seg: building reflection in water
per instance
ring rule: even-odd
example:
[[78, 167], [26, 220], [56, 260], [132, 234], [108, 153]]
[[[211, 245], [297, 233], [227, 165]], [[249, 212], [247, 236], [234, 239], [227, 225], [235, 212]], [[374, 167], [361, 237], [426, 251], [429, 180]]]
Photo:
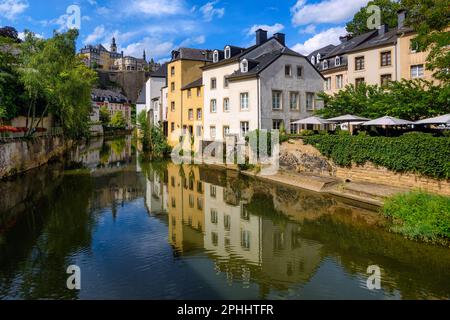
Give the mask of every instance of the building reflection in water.
[[[214, 174], [205, 174], [199, 167], [186, 165], [179, 166], [169, 163], [165, 172], [150, 171], [147, 175], [146, 205], [151, 214], [167, 214], [168, 232], [168, 240], [177, 254], [186, 255], [202, 251], [207, 253], [213, 261], [216, 274], [225, 276], [230, 285], [238, 281], [244, 288], [250, 286], [251, 281], [256, 281], [264, 287], [278, 286], [280, 289], [292, 283], [305, 283], [313, 276], [322, 259], [321, 250], [322, 245], [317, 242], [305, 240], [300, 236], [300, 225], [287, 219], [274, 219], [274, 215], [280, 215], [273, 203], [265, 207], [257, 207], [265, 201], [260, 196], [272, 198], [279, 191], [276, 186], [271, 189], [257, 189], [252, 184], [241, 186], [237, 181], [221, 180]], [[287, 202], [274, 202], [280, 206], [290, 206]], [[284, 197], [289, 196], [284, 189]], [[160, 177], [166, 177], [166, 182]], [[299, 200], [294, 196], [293, 201]]]

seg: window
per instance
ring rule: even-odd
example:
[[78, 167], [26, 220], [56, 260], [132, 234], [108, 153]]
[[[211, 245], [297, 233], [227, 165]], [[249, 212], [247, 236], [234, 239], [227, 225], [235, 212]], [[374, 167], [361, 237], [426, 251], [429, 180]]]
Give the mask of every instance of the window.
[[300, 78], [303, 76], [303, 67], [301, 66], [297, 66], [297, 77]]
[[290, 133], [293, 134], [297, 134], [298, 132], [298, 124], [294, 124], [294, 122], [298, 121], [296, 120], [291, 120], [290, 127]]
[[325, 90], [331, 90], [331, 77], [327, 77], [329, 78], [326, 78], [325, 83]]
[[313, 93], [308, 93], [310, 92], [306, 93], [306, 109], [307, 111], [311, 111], [314, 110], [315, 104], [315, 94]]
[[281, 110], [282, 108], [282, 92], [280, 91], [273, 91], [272, 94], [272, 109], [275, 110]]
[[241, 137], [246, 137], [249, 131], [249, 122], [242, 122], [240, 123], [241, 133]]
[[216, 78], [212, 78], [211, 81], [211, 89], [216, 89], [217, 87], [217, 82]]
[[249, 108], [249, 94], [248, 92], [246, 93], [241, 93], [240, 96], [240, 109], [243, 110], [248, 110]]
[[197, 97], [200, 97], [201, 95], [201, 88], [197, 88]]
[[[195, 199], [193, 195], [189, 195], [189, 206], [190, 208], [194, 208], [195, 204]], [[192, 226], [192, 223], [191, 224]]]
[[365, 68], [365, 61], [364, 57], [356, 57], [355, 60], [355, 70], [364, 70]]
[[286, 65], [285, 68], [285, 75], [288, 77], [292, 77], [292, 66], [290, 65]]
[[202, 110], [203, 109], [199, 108], [197, 110], [197, 120], [202, 120]]
[[216, 198], [217, 194], [216, 186], [211, 185], [210, 188], [210, 193], [211, 197]]
[[423, 64], [419, 65], [415, 65], [411, 66], [411, 77], [412, 79], [417, 78], [422, 78], [424, 75], [424, 68]]
[[171, 199], [172, 204], [172, 208], [176, 208], [176, 199], [174, 198]]
[[187, 97], [190, 98], [191, 98], [192, 94], [191, 89], [188, 89], [187, 93]]
[[385, 75], [381, 75], [381, 79], [380, 82], [381, 86], [385, 86], [389, 84], [389, 83], [392, 79], [392, 75], [390, 74], [383, 74]]
[[341, 64], [341, 58], [340, 57], [336, 57], [335, 60], [335, 66], [340, 66]]
[[223, 81], [224, 85], [224, 88], [228, 88], [229, 86], [229, 81], [227, 76], [225, 76]]
[[175, 187], [175, 177], [171, 177], [171, 186], [174, 187]]
[[319, 52], [317, 55], [317, 63], [319, 63], [321, 59], [321, 55]]
[[312, 56], [311, 58], [311, 62], [314, 66], [315, 64], [315, 56]]
[[365, 83], [365, 78], [356, 78], [355, 81], [355, 85], [356, 87], [360, 86], [360, 85]]
[[188, 114], [188, 119], [191, 121], [195, 120], [194, 119], [194, 114], [193, 109], [189, 109]]
[[381, 66], [391, 66], [391, 51], [386, 51], [388, 52], [382, 52], [381, 55], [380, 60], [381, 58]]
[[223, 103], [223, 111], [225, 112], [229, 112], [230, 110], [230, 103], [229, 98], [224, 98]]
[[216, 136], [216, 128], [215, 126], [211, 126], [210, 129], [210, 136], [212, 140], [215, 140]]
[[197, 137], [201, 137], [202, 135], [202, 127], [203, 126], [200, 125], [196, 126], [196, 135]]
[[217, 111], [217, 101], [216, 99], [212, 99], [210, 103], [210, 112], [212, 113], [216, 113]]
[[203, 210], [203, 201], [201, 197], [200, 196], [197, 200], [197, 206], [198, 210]]
[[217, 224], [218, 222], [218, 213], [216, 209], [211, 209], [211, 223], [213, 224]]
[[228, 126], [223, 126], [223, 136], [224, 138], [228, 136], [230, 133], [230, 127]]
[[171, 76], [174, 76], [175, 74], [175, 68], [173, 65], [171, 68]]
[[231, 216], [229, 215], [224, 215], [224, 227], [226, 231], [230, 231], [231, 229]]
[[343, 88], [343, 75], [337, 75], [336, 78], [336, 88], [339, 89]]
[[212, 242], [213, 246], [218, 246], [219, 238], [218, 234], [216, 232], [212, 232], [211, 234]]
[[291, 92], [290, 95], [290, 109], [293, 110], [299, 110], [299, 93], [297, 92]]
[[251, 235], [249, 231], [247, 231], [243, 230], [242, 232], [241, 230], [241, 247], [245, 250], [250, 250]]
[[171, 124], [171, 132], [175, 131], [175, 124], [173, 121]]
[[227, 47], [225, 47], [224, 53], [225, 59], [230, 59], [231, 57], [231, 49], [228, 45]]
[[415, 53], [417, 52], [419, 47], [418, 48], [418, 43], [416, 42], [412, 39], [411, 41], [410, 39], [410, 51], [411, 53]]
[[280, 130], [282, 126], [283, 121], [281, 120], [273, 120], [272, 127], [273, 130]]
[[248, 62], [245, 58], [241, 63], [241, 72], [243, 73], [247, 73], [248, 71]]
[[213, 54], [213, 62], [215, 63], [219, 61], [219, 53], [216, 49]]
[[175, 90], [175, 84], [173, 81], [171, 84], [171, 92], [174, 92]]
[[324, 60], [323, 63], [322, 67], [324, 68], [322, 69], [328, 69], [328, 60]]
[[171, 104], [171, 111], [174, 112], [175, 110], [175, 102], [172, 101]]

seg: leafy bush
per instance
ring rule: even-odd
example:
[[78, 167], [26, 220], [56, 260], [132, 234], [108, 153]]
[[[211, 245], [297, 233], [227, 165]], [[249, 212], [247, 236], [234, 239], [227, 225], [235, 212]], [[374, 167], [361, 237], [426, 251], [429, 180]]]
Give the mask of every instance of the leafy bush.
[[304, 130], [300, 132], [300, 136], [304, 137], [309, 136], [313, 136], [315, 134], [314, 131], [310, 130]]
[[428, 241], [439, 241], [443, 239], [450, 239], [450, 198], [442, 196], [434, 195], [418, 191], [397, 195], [387, 200], [383, 208], [383, 213], [392, 220], [392, 231], [400, 233], [412, 239], [418, 239]]
[[387, 137], [370, 137], [362, 135], [354, 136], [328, 135], [317, 135], [303, 138], [305, 143], [317, 147], [323, 155], [333, 160], [337, 165], [344, 166], [350, 166], [354, 163], [359, 165], [363, 165], [369, 161], [377, 165], [385, 167], [396, 172], [408, 172], [425, 175], [433, 178], [446, 179], [450, 179], [450, 138], [442, 137], [434, 137], [430, 134], [418, 133], [416, 132], [393, 138]]

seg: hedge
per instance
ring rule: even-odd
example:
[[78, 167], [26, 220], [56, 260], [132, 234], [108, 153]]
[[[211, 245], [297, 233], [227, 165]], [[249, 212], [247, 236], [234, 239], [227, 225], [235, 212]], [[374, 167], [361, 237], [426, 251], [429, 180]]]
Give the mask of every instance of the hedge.
[[385, 167], [396, 172], [421, 174], [430, 177], [440, 179], [450, 179], [450, 138], [446, 137], [435, 137], [430, 134], [412, 132], [398, 137], [372, 137], [364, 135], [353, 136], [337, 135], [319, 135], [307, 137], [303, 137], [303, 141], [307, 144], [313, 145], [325, 156], [334, 161], [337, 165], [349, 167], [354, 163], [359, 165], [363, 165], [369, 161], [377, 165]]

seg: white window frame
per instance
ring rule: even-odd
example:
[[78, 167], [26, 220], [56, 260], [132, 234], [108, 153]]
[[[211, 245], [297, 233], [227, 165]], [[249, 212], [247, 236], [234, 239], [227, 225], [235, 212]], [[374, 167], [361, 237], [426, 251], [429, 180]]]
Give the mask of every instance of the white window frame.
[[215, 99], [211, 99], [210, 102], [210, 112], [213, 113], [217, 113], [217, 100]]
[[[278, 111], [283, 110], [283, 92], [280, 90], [272, 90], [272, 110], [274, 110]], [[276, 99], [274, 99], [278, 96], [279, 98], [277, 99], [278, 105], [278, 107], [275, 106]]]
[[[227, 97], [226, 96], [223, 100], [223, 112], [230, 112], [230, 99]], [[227, 104], [226, 102], [227, 100]], [[226, 107], [227, 105], [227, 109]]]
[[215, 140], [217, 136], [217, 130], [216, 126], [210, 126], [210, 138], [213, 140]]
[[[419, 64], [417, 65], [411, 65], [410, 70], [410, 75], [412, 79], [424, 78], [424, 66], [423, 64]], [[418, 71], [421, 70], [421, 73]]]
[[231, 57], [231, 50], [230, 46], [226, 46], [224, 50], [224, 55], [225, 59], [230, 59]]
[[[245, 138], [247, 134], [248, 134], [250, 129], [249, 126], [249, 121], [241, 121], [240, 124], [240, 133], [242, 138]], [[247, 124], [245, 128], [242, 126], [245, 124]], [[243, 130], [244, 129], [246, 130]]]
[[213, 54], [213, 62], [215, 63], [219, 62], [219, 54], [218, 50], [215, 50]]
[[249, 69], [249, 66], [248, 61], [249, 60], [245, 59], [241, 61], [241, 72], [243, 73], [247, 73]]
[[[249, 109], [249, 93], [247, 92], [244, 92], [240, 93], [240, 110], [243, 111], [248, 111]], [[246, 97], [245, 99], [243, 98]]]
[[337, 56], [335, 59], [335, 66], [340, 66], [341, 64], [341, 57]]

